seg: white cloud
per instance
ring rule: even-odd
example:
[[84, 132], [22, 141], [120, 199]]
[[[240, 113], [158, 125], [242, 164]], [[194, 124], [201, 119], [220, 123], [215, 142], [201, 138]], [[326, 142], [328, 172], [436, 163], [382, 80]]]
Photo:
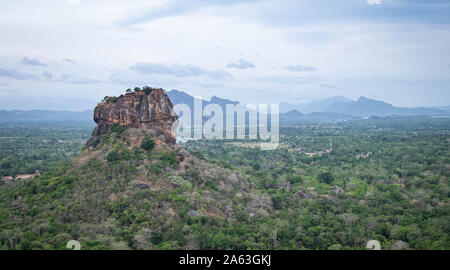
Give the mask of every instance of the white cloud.
[[194, 65], [184, 65], [174, 64], [168, 65], [161, 63], [138, 63], [130, 67], [130, 70], [143, 74], [155, 74], [170, 75], [181, 78], [186, 77], [194, 77], [205, 76], [217, 80], [223, 80], [232, 78], [232, 75], [225, 71], [221, 70], [206, 70], [198, 66]]
[[244, 59], [239, 59], [237, 63], [230, 63], [226, 66], [229, 68], [245, 69], [250, 68], [255, 68], [255, 66], [251, 63], [247, 61]]
[[367, 0], [367, 3], [370, 5], [375, 5], [373, 4], [380, 5], [381, 4], [381, 0]]
[[47, 66], [38, 60], [36, 59], [31, 59], [27, 57], [25, 57], [21, 60], [21, 64], [33, 66]]
[[316, 71], [316, 68], [313, 66], [294, 65], [293, 65], [285, 66], [286, 70], [294, 72], [307, 72]]

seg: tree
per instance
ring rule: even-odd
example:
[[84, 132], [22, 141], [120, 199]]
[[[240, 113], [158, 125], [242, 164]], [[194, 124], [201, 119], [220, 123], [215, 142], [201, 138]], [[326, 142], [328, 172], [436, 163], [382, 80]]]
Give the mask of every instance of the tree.
[[274, 208], [278, 210], [288, 207], [290, 197], [288, 193], [284, 191], [277, 193], [276, 194], [272, 196], [272, 203]]
[[329, 172], [323, 172], [325, 173], [320, 173], [318, 176], [318, 180], [322, 183], [331, 184], [335, 179], [333, 175]]
[[126, 89], [126, 93], [132, 93], [132, 89], [131, 88], [127, 88], [129, 89]]
[[10, 161], [6, 161], [2, 163], [0, 167], [0, 168], [5, 169], [11, 169], [12, 167], [12, 162]]
[[134, 88], [134, 92], [138, 92], [142, 90], [140, 89], [142, 88], [136, 87]]
[[105, 102], [117, 102], [118, 100], [118, 98], [114, 96], [105, 96], [102, 101]]
[[142, 90], [145, 91], [146, 95], [149, 95], [153, 89], [154, 88], [152, 88], [148, 86], [144, 86]]

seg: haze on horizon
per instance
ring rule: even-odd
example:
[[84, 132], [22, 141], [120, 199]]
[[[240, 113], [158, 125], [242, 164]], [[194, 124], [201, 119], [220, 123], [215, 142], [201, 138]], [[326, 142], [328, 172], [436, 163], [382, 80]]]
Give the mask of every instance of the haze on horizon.
[[106, 95], [121, 95], [127, 88], [146, 85], [163, 88], [167, 90], [176, 89], [207, 99], [214, 95], [246, 103], [302, 103], [333, 96], [343, 96], [353, 99], [364, 96], [406, 107], [450, 105], [450, 4], [449, 0], [352, 0], [344, 1], [322, 0], [242, 0], [222, 0], [196, 1], [180, 0], [136, 1], [102, 0], [52, 0], [34, 1], [28, 0], [8, 1], [0, 0], [0, 109], [48, 109], [81, 110], [90, 109]]

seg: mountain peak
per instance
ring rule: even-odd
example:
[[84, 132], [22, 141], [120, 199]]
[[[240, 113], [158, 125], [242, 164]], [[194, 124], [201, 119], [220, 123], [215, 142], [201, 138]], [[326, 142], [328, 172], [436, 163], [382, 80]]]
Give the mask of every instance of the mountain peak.
[[292, 110], [288, 112], [283, 115], [290, 117], [300, 116], [304, 116], [305, 115], [297, 110]]
[[185, 92], [180, 90], [174, 89], [173, 89], [168, 92], [166, 93], [169, 94], [173, 94], [186, 95], [190, 95]]
[[374, 99], [370, 99], [366, 97], [362, 96], [360, 96], [357, 101], [357, 102], [361, 101], [372, 100]]
[[361, 96], [355, 101], [358, 102], [371, 102], [382, 103], [387, 104], [391, 105], [390, 104], [383, 101], [378, 100], [365, 97], [366, 96]]
[[211, 97], [210, 102], [210, 103], [217, 104], [232, 104], [236, 105], [240, 103], [236, 101], [232, 101], [227, 99], [220, 98], [214, 95], [214, 96]]

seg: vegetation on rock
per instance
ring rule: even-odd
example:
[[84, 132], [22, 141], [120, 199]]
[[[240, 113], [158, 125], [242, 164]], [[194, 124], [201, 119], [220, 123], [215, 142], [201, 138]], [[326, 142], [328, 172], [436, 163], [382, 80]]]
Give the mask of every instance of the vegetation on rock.
[[151, 138], [147, 137], [145, 137], [142, 142], [141, 147], [146, 150], [150, 150], [149, 151], [153, 150], [155, 144], [153, 140]]

